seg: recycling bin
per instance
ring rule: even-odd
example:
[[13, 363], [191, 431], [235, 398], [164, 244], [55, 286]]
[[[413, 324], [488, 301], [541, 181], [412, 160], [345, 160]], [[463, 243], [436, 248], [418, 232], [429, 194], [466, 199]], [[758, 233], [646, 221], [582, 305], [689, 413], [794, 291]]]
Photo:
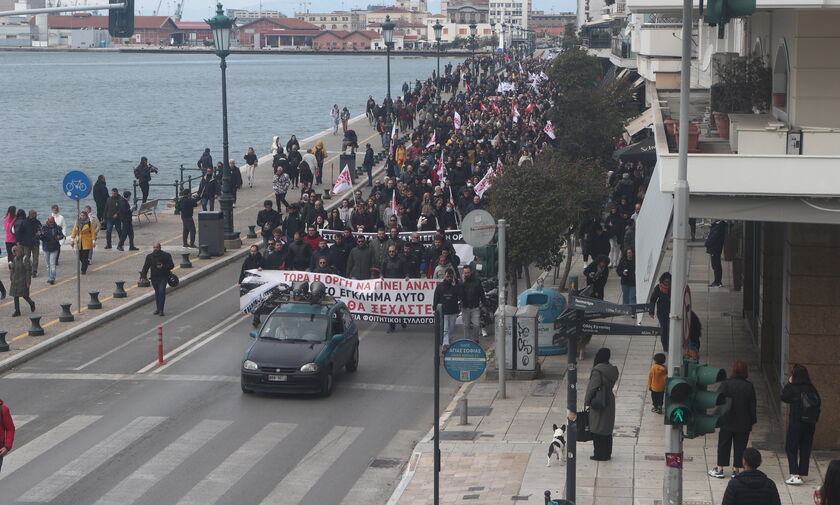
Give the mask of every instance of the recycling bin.
[[542, 356], [563, 354], [567, 352], [567, 344], [565, 340], [554, 341], [554, 322], [566, 308], [567, 302], [564, 296], [557, 290], [539, 285], [524, 291], [519, 295], [517, 302], [519, 307], [530, 306], [536, 307], [538, 312], [538, 339], [539, 343], [538, 354]]

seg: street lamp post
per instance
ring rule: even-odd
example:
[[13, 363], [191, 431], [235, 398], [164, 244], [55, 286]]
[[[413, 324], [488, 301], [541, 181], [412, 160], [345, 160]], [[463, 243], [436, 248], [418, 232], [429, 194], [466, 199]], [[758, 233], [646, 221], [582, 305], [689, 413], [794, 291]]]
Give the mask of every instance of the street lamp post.
[[471, 55], [474, 57], [476, 45], [477, 26], [474, 22], [469, 25], [471, 41]]
[[223, 157], [222, 192], [220, 203], [223, 214], [224, 239], [226, 248], [238, 248], [241, 244], [238, 232], [234, 232], [233, 211], [233, 192], [229, 161], [229, 149], [226, 88], [226, 58], [229, 54], [230, 49], [232, 28], [235, 20], [224, 15], [222, 4], [218, 2], [216, 16], [206, 21], [210, 27], [213, 34], [213, 40], [217, 56], [221, 58], [222, 109], [223, 131]]
[[390, 21], [390, 17], [388, 14], [385, 21], [381, 26], [384, 42], [386, 46], [387, 64], [387, 81], [386, 104], [386, 133], [389, 139], [388, 146], [389, 150], [393, 141], [391, 137], [392, 124], [391, 113], [391, 96], [390, 92], [391, 88], [390, 75], [390, 56], [391, 48], [393, 45], [393, 32], [396, 25]]
[[437, 74], [436, 87], [437, 101], [439, 105], [441, 99], [440, 86], [441, 81], [440, 68], [440, 56], [441, 50], [442, 32], [443, 24], [442, 26], [438, 20], [433, 27], [436, 43], [437, 41]]

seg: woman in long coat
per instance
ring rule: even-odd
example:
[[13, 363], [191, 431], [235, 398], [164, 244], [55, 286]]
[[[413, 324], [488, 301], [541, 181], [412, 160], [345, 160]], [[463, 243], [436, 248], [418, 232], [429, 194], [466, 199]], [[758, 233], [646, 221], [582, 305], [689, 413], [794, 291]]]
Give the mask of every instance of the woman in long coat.
[[[590, 408], [590, 428], [593, 438], [594, 454], [590, 459], [597, 461], [606, 461], [611, 459], [612, 445], [612, 435], [615, 423], [616, 403], [613, 388], [619, 377], [618, 368], [609, 363], [610, 355], [610, 349], [602, 348], [597, 351], [590, 376], [585, 397], [585, 406]], [[591, 406], [592, 398], [601, 387], [605, 390], [607, 400], [605, 408], [595, 408]]]
[[11, 317], [20, 316], [20, 298], [23, 298], [29, 305], [32, 312], [35, 312], [35, 303], [30, 297], [30, 289], [32, 273], [32, 267], [30, 259], [23, 256], [23, 247], [18, 245], [13, 247], [14, 260], [9, 264], [11, 269], [10, 276], [10, 282], [9, 295], [13, 297], [15, 310]]

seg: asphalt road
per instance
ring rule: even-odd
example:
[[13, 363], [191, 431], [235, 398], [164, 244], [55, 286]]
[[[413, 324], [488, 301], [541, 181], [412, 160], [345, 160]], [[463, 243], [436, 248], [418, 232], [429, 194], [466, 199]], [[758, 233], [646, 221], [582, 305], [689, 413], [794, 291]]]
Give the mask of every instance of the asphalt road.
[[[249, 344], [250, 317], [238, 315], [238, 291], [233, 285], [240, 265], [233, 265], [169, 295], [165, 318], [152, 315], [153, 305], [147, 305], [93, 332], [57, 348], [0, 377], [0, 397], [11, 408], [18, 427], [14, 450], [5, 458], [0, 476], [0, 503], [43, 503], [77, 505], [150, 505], [385, 504], [414, 443], [432, 426], [433, 380], [431, 327], [415, 327], [385, 335], [385, 325], [360, 324], [360, 365], [357, 374], [339, 373], [331, 398], [249, 395], [240, 392], [239, 370], [243, 353]], [[156, 367], [156, 325], [163, 323], [167, 365]], [[448, 403], [457, 386], [442, 370], [442, 407]]]

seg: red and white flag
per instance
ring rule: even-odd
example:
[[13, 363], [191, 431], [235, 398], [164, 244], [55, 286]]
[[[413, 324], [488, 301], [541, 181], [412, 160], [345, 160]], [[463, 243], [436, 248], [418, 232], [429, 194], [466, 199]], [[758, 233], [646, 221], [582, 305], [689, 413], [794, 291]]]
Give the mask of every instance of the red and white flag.
[[557, 138], [556, 137], [553, 126], [550, 120], [549, 120], [543, 130], [546, 134], [550, 138], [553, 140]]
[[348, 165], [345, 166], [339, 175], [332, 190], [332, 194], [338, 194], [348, 190], [352, 188], [352, 183], [351, 176]]
[[476, 185], [474, 189], [475, 193], [480, 197], [483, 197], [483, 194], [490, 188], [492, 183], [492, 179], [495, 175], [494, 169], [490, 168], [482, 179]]
[[501, 157], [499, 157], [498, 159], [497, 157], [496, 171], [499, 175], [500, 174], [503, 172], [504, 165]]
[[462, 124], [461, 118], [460, 114], [456, 111], [454, 113], [454, 125], [455, 129], [460, 129]]
[[520, 115], [515, 103], [514, 103], [512, 107], [512, 118], [514, 123], [517, 123]]
[[395, 154], [397, 134], [397, 124], [395, 121], [392, 126], [391, 138], [389, 150], [391, 155]]
[[483, 103], [484, 102], [480, 102], [480, 111], [482, 112], [486, 112], [487, 110]]
[[426, 145], [425, 147], [428, 148], [434, 146], [436, 143], [436, 132], [433, 132], [433, 133], [430, 139]]
[[468, 95], [470, 91], [470, 88], [469, 81], [465, 81], [465, 90]]
[[439, 160], [437, 168], [433, 171], [432, 176], [432, 182], [434, 186], [439, 183], [442, 187], [444, 180], [444, 164], [443, 160], [445, 155], [442, 152]]
[[491, 102], [491, 106], [495, 114], [499, 114], [501, 112], [496, 104]]
[[525, 113], [529, 114], [534, 110], [535, 106], [533, 102], [532, 102], [526, 107], [525, 112]]

